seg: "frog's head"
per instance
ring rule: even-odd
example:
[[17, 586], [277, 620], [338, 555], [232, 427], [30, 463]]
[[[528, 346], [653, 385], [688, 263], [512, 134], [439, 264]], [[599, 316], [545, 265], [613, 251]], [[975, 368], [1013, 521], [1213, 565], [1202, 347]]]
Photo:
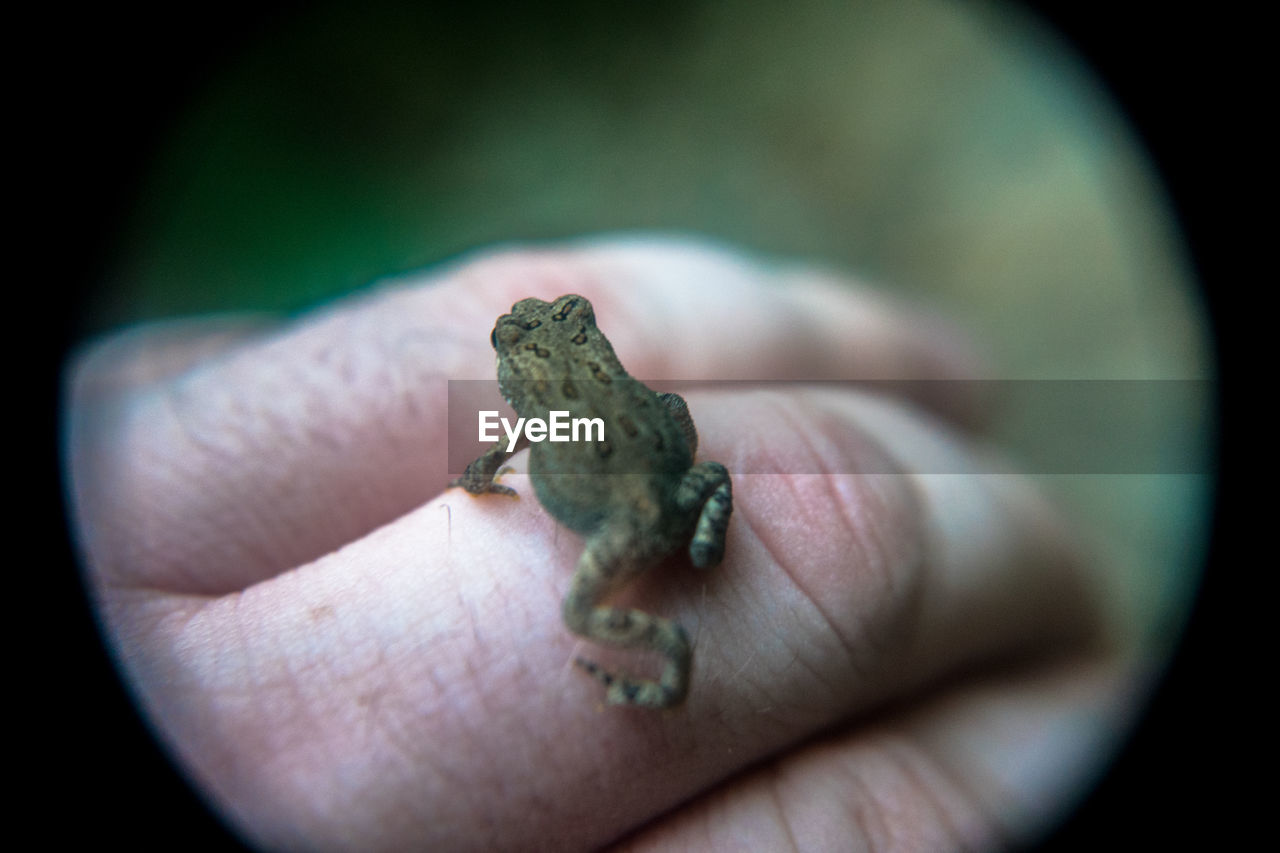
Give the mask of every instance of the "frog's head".
[[579, 295], [568, 294], [548, 303], [536, 298], [528, 298], [513, 304], [511, 313], [499, 316], [491, 335], [491, 343], [501, 361], [512, 356], [518, 351], [524, 351], [545, 359], [564, 342], [580, 345], [587, 344], [589, 338], [596, 329], [594, 311], [589, 300]]

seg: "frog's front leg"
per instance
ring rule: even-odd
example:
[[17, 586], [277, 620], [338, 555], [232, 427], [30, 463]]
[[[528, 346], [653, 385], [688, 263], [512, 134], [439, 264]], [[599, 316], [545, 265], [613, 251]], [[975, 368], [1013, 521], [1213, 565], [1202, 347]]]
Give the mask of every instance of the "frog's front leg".
[[693, 564], [699, 568], [709, 568], [718, 565], [724, 557], [726, 532], [732, 510], [732, 487], [727, 469], [718, 462], [704, 462], [693, 466], [686, 474], [676, 492], [676, 502], [682, 512], [688, 513], [699, 512], [698, 519], [690, 545], [690, 554]]
[[490, 493], [516, 496], [516, 490], [496, 482], [497, 477], [507, 470], [502, 465], [527, 442], [522, 441], [510, 451], [506, 450], [507, 441], [499, 440], [466, 468], [462, 475], [448, 484], [448, 488], [461, 487], [474, 496]]
[[635, 609], [600, 606], [599, 602], [621, 583], [646, 567], [627, 557], [627, 537], [603, 533], [590, 539], [581, 558], [562, 607], [564, 622], [574, 633], [605, 644], [621, 648], [649, 650], [660, 653], [667, 660], [658, 680], [640, 679], [608, 671], [591, 661], [577, 657], [576, 664], [606, 686], [607, 703], [664, 709], [680, 704], [687, 693], [691, 663], [691, 650], [686, 632], [676, 622]]

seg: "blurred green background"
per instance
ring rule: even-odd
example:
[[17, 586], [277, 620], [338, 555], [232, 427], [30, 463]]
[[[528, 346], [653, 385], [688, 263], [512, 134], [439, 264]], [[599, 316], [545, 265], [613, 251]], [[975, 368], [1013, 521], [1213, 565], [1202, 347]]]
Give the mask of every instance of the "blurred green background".
[[[555, 3], [466, 10], [438, 5], [317, 3], [285, 14], [223, 61], [178, 113], [146, 175], [107, 272], [88, 307], [84, 327], [99, 331], [146, 319], [227, 310], [298, 311], [381, 279], [495, 245], [643, 228], [700, 235], [757, 252], [813, 259], [931, 303], [976, 335], [1003, 379], [1204, 379], [1212, 375], [1203, 320], [1180, 240], [1149, 162], [1099, 83], [1052, 32], [1017, 6], [931, 2], [759, 2]], [[1125, 622], [1157, 652], [1175, 637], [1197, 577], [1207, 520], [1208, 475], [1127, 474], [1042, 477], [1078, 513], [1111, 559], [1106, 577]], [[1100, 440], [1156, 447], [1191, 471], [1207, 471], [1208, 416], [1203, 399], [1135, 411], [1128, 428]], [[995, 423], [995, 438], [1018, 458], [1056, 435], [1097, 440], [1071, 423], [1014, 406]]]

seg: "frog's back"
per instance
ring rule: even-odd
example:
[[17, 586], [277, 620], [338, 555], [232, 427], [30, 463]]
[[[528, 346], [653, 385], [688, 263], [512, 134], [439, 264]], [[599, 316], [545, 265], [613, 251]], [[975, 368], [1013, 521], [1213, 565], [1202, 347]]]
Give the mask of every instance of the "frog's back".
[[589, 532], [614, 511], [626, 513], [644, 512], [648, 508], [659, 511], [672, 500], [675, 488], [694, 461], [683, 430], [657, 396], [629, 376], [620, 386], [635, 385], [622, 398], [610, 392], [596, 399], [593, 405], [570, 406], [570, 417], [597, 419], [603, 426], [603, 441], [592, 428], [589, 440], [562, 442], [545, 441], [532, 445], [529, 471], [540, 501], [562, 523], [579, 532]]

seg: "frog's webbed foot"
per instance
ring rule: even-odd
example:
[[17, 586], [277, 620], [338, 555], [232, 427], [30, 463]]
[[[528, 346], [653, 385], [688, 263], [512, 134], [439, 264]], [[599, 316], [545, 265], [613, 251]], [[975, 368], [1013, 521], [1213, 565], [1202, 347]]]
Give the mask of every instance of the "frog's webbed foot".
[[467, 466], [462, 475], [449, 483], [448, 488], [461, 487], [472, 495], [497, 494], [516, 496], [517, 492], [509, 487], [496, 482], [497, 478], [511, 469], [503, 464], [512, 454], [502, 449], [502, 445], [500, 441]]
[[677, 492], [676, 500], [683, 511], [694, 512], [701, 508], [690, 546], [690, 558], [697, 568], [709, 568], [718, 565], [724, 557], [726, 533], [732, 509], [732, 487], [727, 469], [718, 462], [703, 462], [692, 467], [686, 474]]
[[607, 688], [606, 701], [610, 704], [655, 708], [673, 707], [683, 702], [687, 692], [691, 665], [691, 648], [687, 634], [681, 626], [671, 620], [634, 609], [598, 606], [599, 602], [633, 566], [629, 566], [626, 560], [612, 561], [604, 548], [598, 547], [600, 540], [592, 540], [584, 552], [562, 607], [565, 624], [575, 633], [604, 644], [620, 648], [654, 651], [662, 655], [666, 661], [658, 680], [644, 679], [606, 670], [597, 664], [584, 658], [577, 658], [575, 663]]

